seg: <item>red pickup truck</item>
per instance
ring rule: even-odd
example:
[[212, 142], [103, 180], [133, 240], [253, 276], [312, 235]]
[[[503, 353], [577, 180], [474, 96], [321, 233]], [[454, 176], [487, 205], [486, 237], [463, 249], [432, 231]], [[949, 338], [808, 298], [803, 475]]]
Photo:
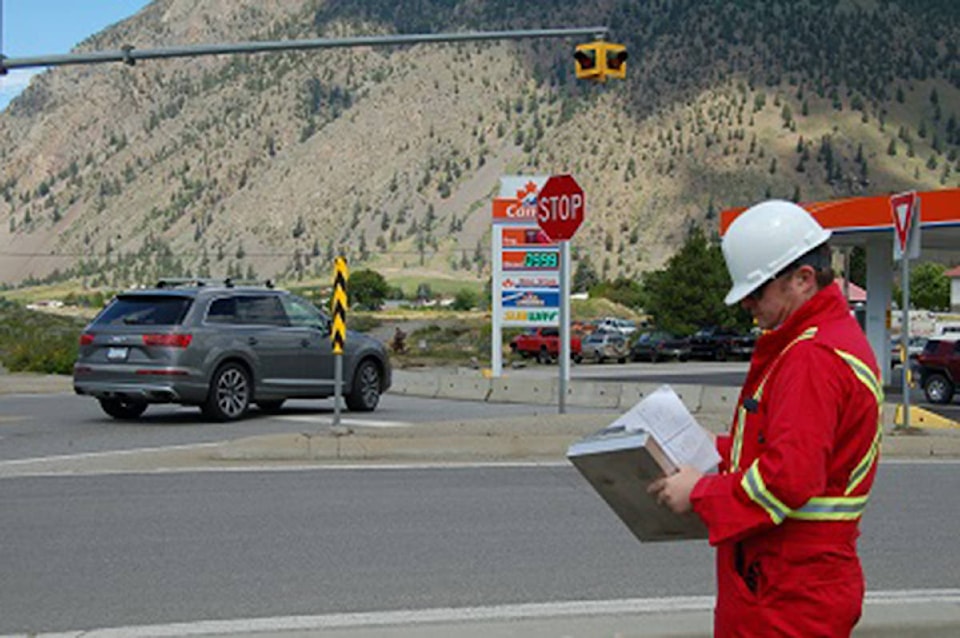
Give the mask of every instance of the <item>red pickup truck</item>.
[[[558, 357], [560, 347], [559, 328], [544, 327], [532, 329], [513, 338], [510, 343], [511, 352], [519, 355], [523, 358], [535, 357], [539, 363], [550, 363]], [[582, 353], [581, 340], [577, 337], [571, 335], [570, 350], [572, 360], [578, 363], [582, 360]]]

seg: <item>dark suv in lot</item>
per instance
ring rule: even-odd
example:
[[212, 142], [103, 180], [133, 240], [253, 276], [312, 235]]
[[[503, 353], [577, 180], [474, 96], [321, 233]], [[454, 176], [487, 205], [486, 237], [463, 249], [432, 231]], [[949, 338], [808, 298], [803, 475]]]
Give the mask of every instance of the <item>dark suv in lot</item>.
[[957, 385], [960, 381], [960, 341], [937, 339], [929, 339], [923, 350], [916, 358], [917, 367], [920, 377], [920, 383], [928, 400], [932, 403], [941, 404], [949, 403], [952, 399]]
[[[241, 418], [251, 403], [268, 412], [277, 411], [287, 398], [326, 398], [335, 395], [335, 360], [330, 339], [331, 319], [309, 302], [290, 293], [267, 286], [235, 286], [228, 281], [165, 281], [151, 289], [133, 290], [117, 295], [83, 331], [73, 377], [75, 393], [97, 397], [104, 412], [118, 419], [136, 419], [152, 403], [174, 403], [198, 406], [208, 419], [226, 421]], [[368, 336], [348, 330], [342, 358], [343, 397], [348, 408], [354, 411], [373, 411], [391, 382], [391, 367], [384, 344]]]
[[689, 341], [691, 358], [725, 361], [729, 358], [749, 359], [753, 353], [756, 337], [751, 334], [742, 334], [738, 330], [716, 326], [711, 326], [700, 329], [690, 337]]

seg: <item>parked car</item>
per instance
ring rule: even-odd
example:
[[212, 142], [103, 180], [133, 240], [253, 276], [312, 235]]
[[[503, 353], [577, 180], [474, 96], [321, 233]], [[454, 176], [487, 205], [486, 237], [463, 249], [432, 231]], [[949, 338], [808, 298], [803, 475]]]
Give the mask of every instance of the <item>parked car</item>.
[[[95, 397], [106, 414], [118, 419], [136, 419], [153, 403], [172, 403], [198, 406], [207, 418], [226, 422], [242, 417], [252, 402], [268, 413], [277, 411], [288, 398], [326, 398], [335, 395], [335, 360], [330, 337], [332, 320], [309, 302], [286, 291], [260, 286], [234, 286], [229, 280], [221, 281], [162, 281], [154, 288], [125, 292], [116, 296], [83, 331], [73, 377], [75, 393]], [[385, 346], [374, 338], [347, 330], [342, 358], [343, 399], [352, 411], [373, 411], [391, 382], [391, 366]]]
[[922, 353], [917, 356], [917, 370], [919, 374], [920, 384], [924, 390], [927, 400], [932, 403], [941, 404], [951, 403], [958, 384], [960, 384], [960, 341], [941, 339], [929, 339], [926, 344]]
[[595, 322], [595, 331], [617, 332], [629, 336], [636, 332], [636, 323], [630, 320], [613, 317], [605, 317]]
[[675, 359], [679, 361], [686, 361], [690, 355], [690, 344], [688, 339], [665, 331], [654, 331], [641, 334], [631, 346], [630, 357], [631, 361], [646, 361], [655, 362], [670, 359]]
[[[539, 363], [550, 363], [558, 357], [560, 346], [559, 328], [547, 327], [533, 328], [513, 338], [510, 343], [511, 352], [519, 355], [523, 358], [535, 357]], [[581, 340], [575, 336], [570, 336], [570, 355], [572, 360], [578, 363], [581, 361]]]
[[596, 331], [587, 336], [582, 342], [582, 354], [584, 358], [591, 358], [598, 363], [602, 363], [608, 360], [615, 360], [619, 363], [625, 363], [629, 354], [629, 347], [625, 336], [618, 332], [612, 332]]
[[752, 355], [756, 339], [755, 334], [742, 334], [738, 330], [716, 326], [701, 328], [690, 339], [690, 358], [697, 358], [724, 361], [731, 357], [744, 359], [748, 359]]

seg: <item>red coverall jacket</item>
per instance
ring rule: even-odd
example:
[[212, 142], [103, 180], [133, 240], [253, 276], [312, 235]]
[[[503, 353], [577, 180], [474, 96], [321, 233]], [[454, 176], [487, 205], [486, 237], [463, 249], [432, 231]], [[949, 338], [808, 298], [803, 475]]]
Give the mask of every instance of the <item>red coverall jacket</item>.
[[875, 475], [881, 435], [880, 412], [883, 396], [874, 355], [861, 329], [851, 315], [838, 286], [830, 284], [797, 310], [782, 326], [758, 339], [730, 435], [718, 436], [717, 446], [722, 458], [721, 473], [701, 478], [690, 495], [693, 508], [706, 524], [711, 545], [717, 546], [717, 602], [715, 612], [716, 637], [796, 636], [848, 636], [860, 617], [865, 586], [856, 548], [859, 520]]

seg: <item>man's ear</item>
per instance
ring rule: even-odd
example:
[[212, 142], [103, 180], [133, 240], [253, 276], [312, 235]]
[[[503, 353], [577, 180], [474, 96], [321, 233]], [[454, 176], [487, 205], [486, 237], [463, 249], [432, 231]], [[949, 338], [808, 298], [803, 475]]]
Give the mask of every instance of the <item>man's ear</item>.
[[816, 271], [811, 265], [802, 265], [794, 274], [798, 285], [802, 293], [811, 295], [817, 293]]

